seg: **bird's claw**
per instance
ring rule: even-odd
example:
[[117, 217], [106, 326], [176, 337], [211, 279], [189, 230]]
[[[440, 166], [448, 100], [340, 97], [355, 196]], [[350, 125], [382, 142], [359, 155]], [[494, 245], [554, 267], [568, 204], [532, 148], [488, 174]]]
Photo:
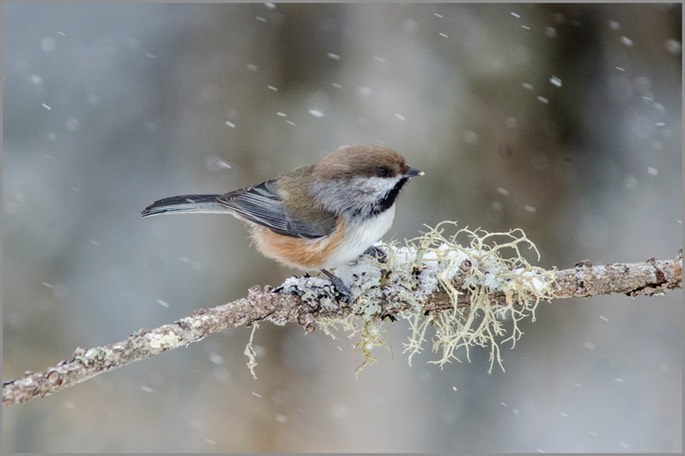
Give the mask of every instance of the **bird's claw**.
[[387, 254], [381, 249], [375, 246], [370, 246], [364, 253], [375, 258], [378, 262], [382, 263], [386, 263], [387, 261]]
[[339, 296], [340, 300], [348, 302], [348, 303], [352, 301], [352, 295], [350, 290], [344, 283], [341, 279], [328, 271], [324, 269], [320, 270], [326, 275], [335, 289]]

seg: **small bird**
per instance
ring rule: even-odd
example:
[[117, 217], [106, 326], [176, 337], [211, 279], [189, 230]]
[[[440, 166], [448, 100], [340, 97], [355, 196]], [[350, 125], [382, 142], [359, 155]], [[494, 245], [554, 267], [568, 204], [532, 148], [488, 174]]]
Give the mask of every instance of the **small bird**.
[[328, 277], [339, 292], [349, 300], [349, 290], [341, 280], [327, 270], [348, 262], [367, 252], [379, 256], [384, 254], [372, 246], [390, 229], [395, 213], [395, 201], [401, 189], [411, 177], [424, 175], [422, 171], [408, 166], [404, 158], [391, 148], [378, 145], [345, 145], [324, 156], [316, 164], [302, 167], [270, 180], [223, 194], [182, 195], [165, 198], [155, 202], [141, 212], [143, 217], [164, 214], [193, 213], [214, 213], [231, 214], [248, 224], [254, 243], [262, 254], [285, 265], [307, 271], [320, 270]]

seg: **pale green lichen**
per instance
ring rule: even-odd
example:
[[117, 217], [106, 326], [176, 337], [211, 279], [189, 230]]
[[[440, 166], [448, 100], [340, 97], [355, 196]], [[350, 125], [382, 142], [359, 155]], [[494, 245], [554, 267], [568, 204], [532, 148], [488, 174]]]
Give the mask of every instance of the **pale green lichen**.
[[252, 328], [249, 340], [245, 347], [244, 354], [248, 359], [246, 364], [252, 375], [256, 381], [257, 377], [254, 369], [258, 364], [256, 360], [256, 355], [255, 351], [253, 347], [253, 341], [256, 330], [259, 328], [259, 325], [256, 321], [252, 323]]
[[[536, 307], [541, 300], [550, 299], [552, 295], [553, 273], [531, 265], [521, 252], [526, 247], [534, 252], [539, 260], [539, 252], [521, 229], [505, 232], [489, 233], [481, 229], [472, 230], [463, 228], [450, 235], [445, 235], [445, 227], [456, 228], [456, 222], [446, 221], [429, 230], [426, 234], [407, 243], [417, 251], [416, 258], [424, 264], [437, 261], [433, 267], [437, 283], [447, 294], [452, 304], [451, 308], [427, 314], [401, 314], [410, 324], [411, 334], [403, 352], [409, 353], [409, 361], [420, 352], [427, 337], [428, 328], [433, 326], [432, 351], [440, 353], [440, 358], [429, 362], [442, 366], [453, 360], [461, 361], [456, 354], [462, 348], [468, 361], [471, 347], [490, 347], [490, 373], [495, 362], [504, 370], [500, 353], [500, 343], [511, 342], [513, 348], [522, 334], [519, 323], [522, 319], [529, 317], [534, 321]], [[458, 301], [461, 294], [468, 296], [469, 306], [459, 307]], [[499, 292], [504, 294], [504, 303], [493, 299], [493, 294]], [[463, 237], [467, 241], [465, 246], [459, 242]], [[507, 333], [507, 326], [511, 332], [509, 336], [501, 340]], [[462, 283], [458, 290], [455, 283]]]
[[180, 342], [179, 336], [170, 331], [164, 334], [148, 334], [147, 338], [149, 341], [149, 346], [154, 349], [166, 349], [173, 348], [178, 346]]
[[[355, 285], [361, 281], [364, 291], [352, 289], [357, 298], [352, 306], [353, 314], [341, 319], [317, 319], [318, 326], [331, 336], [339, 328], [358, 338], [355, 348], [360, 350], [364, 358], [357, 371], [375, 361], [371, 351], [378, 346], [391, 347], [385, 338], [384, 324], [380, 318], [391, 310], [402, 309], [392, 314], [408, 321], [411, 334], [402, 351], [408, 355], [410, 365], [414, 355], [421, 352], [430, 338], [433, 352], [440, 354], [438, 359], [429, 362], [442, 366], [454, 360], [459, 361], [458, 352], [463, 352], [466, 359], [470, 361], [470, 348], [485, 347], [490, 349], [490, 373], [495, 362], [503, 369], [500, 348], [501, 343], [511, 342], [512, 348], [523, 334], [518, 324], [521, 320], [529, 317], [534, 321], [536, 307], [540, 301], [552, 298], [553, 273], [531, 265], [521, 251], [526, 247], [539, 257], [537, 249], [520, 228], [506, 232], [489, 233], [481, 229], [472, 230], [465, 228], [456, 230], [456, 222], [444, 221], [421, 236], [406, 242], [406, 246], [398, 246], [393, 242], [384, 246], [388, 262], [380, 266], [387, 273], [380, 275], [368, 271], [379, 271], [378, 264], [363, 265], [370, 260], [362, 257], [356, 265], [337, 269], [336, 273], [348, 283], [362, 274], [366, 280], [354, 280]], [[424, 306], [440, 289], [446, 293], [452, 306], [424, 314]], [[468, 296], [468, 306], [458, 303], [461, 295]], [[504, 297], [504, 303], [492, 299], [499, 291]], [[444, 234], [449, 228], [454, 234]]]

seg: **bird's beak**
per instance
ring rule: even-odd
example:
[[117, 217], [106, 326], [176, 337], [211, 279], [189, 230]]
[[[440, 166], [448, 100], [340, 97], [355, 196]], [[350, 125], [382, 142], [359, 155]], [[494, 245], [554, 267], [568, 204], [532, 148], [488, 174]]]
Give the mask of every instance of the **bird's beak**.
[[407, 172], [404, 175], [407, 177], [423, 176], [425, 173], [415, 168], [409, 168]]

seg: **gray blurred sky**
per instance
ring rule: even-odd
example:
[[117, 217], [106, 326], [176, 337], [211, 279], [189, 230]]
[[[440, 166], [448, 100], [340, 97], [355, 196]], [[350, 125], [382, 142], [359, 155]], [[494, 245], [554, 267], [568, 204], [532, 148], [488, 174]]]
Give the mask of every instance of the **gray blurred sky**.
[[[521, 227], [538, 245], [544, 266], [568, 267], [585, 258], [597, 263], [674, 257], [682, 242], [682, 14], [680, 5], [254, 4], [157, 4], [85, 5], [12, 4], [3, 6], [3, 263], [4, 379], [43, 368], [69, 356], [73, 349], [115, 342], [142, 327], [150, 328], [244, 295], [252, 284], [278, 284], [290, 273], [252, 250], [245, 229], [232, 217], [204, 216], [140, 219], [139, 211], [156, 199], [175, 194], [229, 191], [311, 162], [341, 144], [383, 142], [393, 147], [428, 175], [411, 183], [400, 197], [395, 224], [386, 238], [410, 238], [445, 218], [492, 231]], [[379, 361], [355, 379], [353, 371], [361, 360], [344, 333], [334, 340], [321, 333], [304, 336], [300, 327], [264, 327], [255, 336], [261, 348], [256, 382], [248, 373], [242, 352], [250, 330], [229, 331], [188, 347], [118, 370], [54, 396], [4, 410], [3, 450], [13, 452], [425, 451], [429, 452], [636, 451], [681, 451], [682, 292], [656, 298], [609, 297], [542, 304], [515, 350], [503, 350], [505, 371], [487, 375], [487, 350], [472, 352], [472, 364], [455, 364], [441, 370], [425, 362], [435, 358], [429, 349], [409, 366], [402, 351], [407, 329], [398, 323], [388, 326], [394, 352], [378, 351]]]

